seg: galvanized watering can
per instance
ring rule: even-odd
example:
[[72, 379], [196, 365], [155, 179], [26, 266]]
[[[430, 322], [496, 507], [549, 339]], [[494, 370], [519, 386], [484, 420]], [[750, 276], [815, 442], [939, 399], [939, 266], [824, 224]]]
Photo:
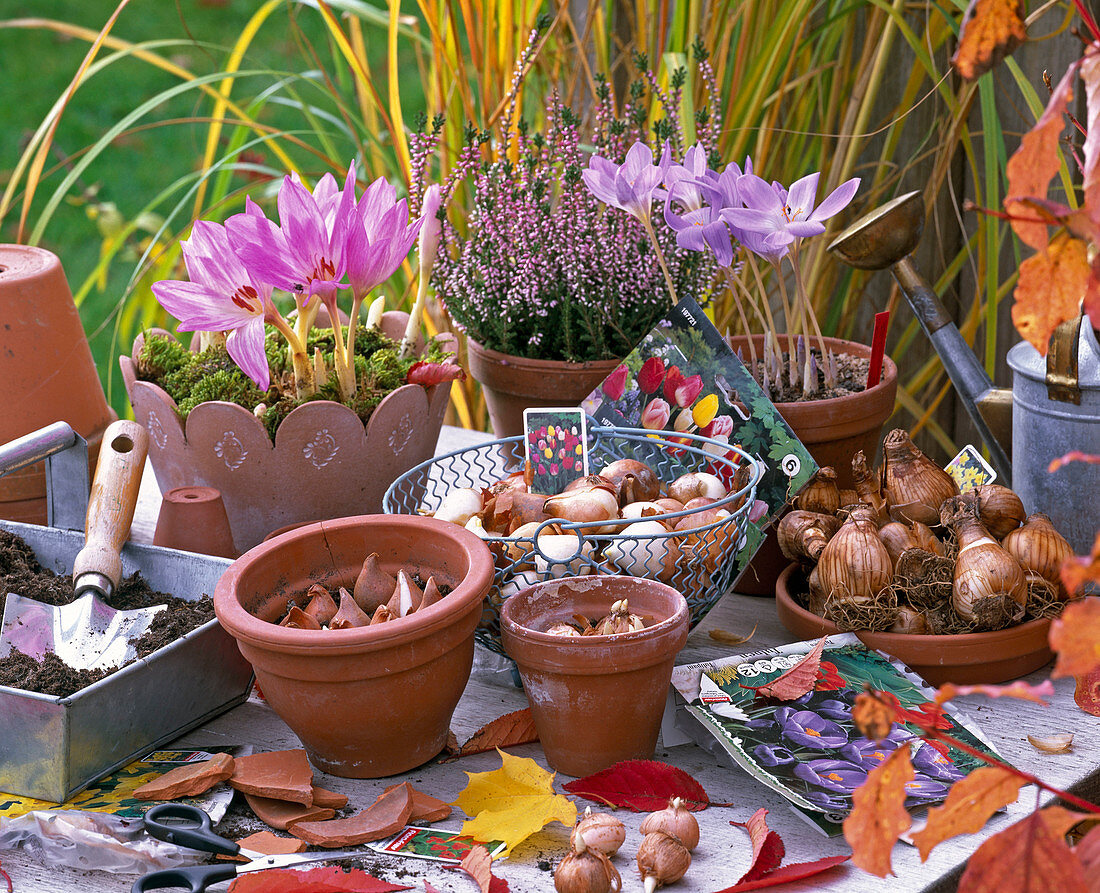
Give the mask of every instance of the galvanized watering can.
[[848, 226], [828, 248], [854, 267], [862, 269], [890, 269], [937, 352], [987, 448], [1000, 482], [1013, 487], [1029, 512], [1045, 512], [1080, 555], [1089, 552], [1100, 527], [1100, 465], [1072, 462], [1053, 474], [1047, 471], [1051, 461], [1072, 450], [1100, 454], [1100, 347], [1089, 319], [1081, 317], [1064, 323], [1053, 333], [1045, 359], [1026, 341], [1011, 347], [1007, 359], [1014, 373], [1012, 390], [996, 388], [939, 300], [909, 256], [919, 242], [924, 222], [923, 198], [919, 192], [911, 192], [894, 199]]

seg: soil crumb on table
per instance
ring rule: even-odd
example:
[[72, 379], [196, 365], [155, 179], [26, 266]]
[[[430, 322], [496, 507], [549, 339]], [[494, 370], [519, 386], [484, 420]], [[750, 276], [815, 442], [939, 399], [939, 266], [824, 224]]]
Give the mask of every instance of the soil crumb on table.
[[[146, 633], [135, 642], [138, 658], [145, 657], [214, 618], [213, 602], [209, 595], [190, 601], [155, 590], [137, 573], [123, 579], [106, 603], [116, 610], [128, 610], [163, 605], [168, 607], [155, 617]], [[56, 606], [67, 604], [75, 599], [72, 577], [58, 575], [41, 566], [30, 547], [19, 536], [0, 528], [0, 616], [9, 592]], [[66, 697], [116, 671], [119, 667], [91, 671], [74, 669], [50, 653], [41, 663], [20, 652], [14, 651], [0, 660], [0, 685], [55, 696]]]

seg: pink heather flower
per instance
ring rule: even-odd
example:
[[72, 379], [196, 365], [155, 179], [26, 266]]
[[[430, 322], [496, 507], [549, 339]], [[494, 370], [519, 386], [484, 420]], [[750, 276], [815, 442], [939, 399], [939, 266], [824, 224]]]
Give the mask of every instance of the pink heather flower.
[[640, 388], [644, 393], [649, 394], [656, 392], [660, 387], [665, 375], [665, 362], [660, 356], [650, 356], [643, 364], [636, 378]]
[[664, 400], [656, 396], [644, 408], [641, 415], [641, 426], [651, 430], [663, 430], [668, 423], [670, 415], [670, 405]]
[[199, 220], [194, 223], [190, 239], [180, 242], [190, 281], [163, 280], [152, 284], [152, 291], [166, 311], [180, 320], [179, 330], [229, 332], [226, 342], [226, 350], [244, 373], [262, 389], [268, 389], [270, 377], [264, 346], [264, 317], [275, 312], [270, 302], [271, 288], [252, 276], [232, 251], [225, 228], [213, 222]]
[[388, 279], [404, 261], [421, 231], [426, 215], [410, 223], [407, 200], [396, 201], [396, 189], [381, 176], [365, 190], [350, 216], [347, 229], [346, 269], [353, 292], [358, 295], [364, 295]]
[[286, 176], [278, 195], [279, 226], [268, 220], [257, 206], [248, 198], [245, 213], [232, 216], [226, 223], [230, 245], [249, 271], [264, 282], [304, 298], [303, 304], [314, 294], [320, 294], [327, 304], [333, 298], [346, 269], [346, 247], [349, 225], [355, 210], [355, 166], [349, 169], [344, 189], [339, 191], [331, 174], [323, 176], [312, 194], [295, 175]]
[[591, 156], [588, 168], [582, 172], [583, 180], [593, 194], [604, 203], [625, 211], [644, 223], [650, 219], [653, 198], [664, 198], [665, 192], [660, 186], [672, 161], [667, 142], [659, 164], [654, 165], [652, 150], [639, 140], [628, 150], [625, 161], [621, 166], [597, 155]]
[[600, 387], [610, 400], [615, 401], [620, 400], [625, 391], [625, 386], [628, 374], [628, 370], [626, 366], [621, 364], [609, 374]]

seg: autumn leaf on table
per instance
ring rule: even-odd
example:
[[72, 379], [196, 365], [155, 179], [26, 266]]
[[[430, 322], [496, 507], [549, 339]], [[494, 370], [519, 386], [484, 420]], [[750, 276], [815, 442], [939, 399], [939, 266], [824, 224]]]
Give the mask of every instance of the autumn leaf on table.
[[501, 716], [483, 726], [463, 744], [440, 762], [447, 762], [468, 755], [487, 752], [494, 749], [511, 747], [539, 741], [530, 708], [525, 708]]
[[965, 80], [973, 81], [997, 65], [1026, 40], [1025, 7], [1022, 0], [971, 0], [964, 16], [957, 49], [951, 61], [954, 68]]
[[240, 875], [230, 884], [229, 893], [388, 893], [411, 889], [409, 885], [399, 885], [380, 880], [360, 869], [337, 866], [320, 866], [306, 869], [279, 869], [251, 872]]
[[978, 694], [993, 698], [1010, 697], [1029, 700], [1044, 706], [1048, 705], [1046, 698], [1054, 695], [1054, 689], [1050, 680], [1044, 680], [1038, 685], [1032, 685], [1019, 680], [1007, 685], [956, 685], [952, 683], [946, 683], [938, 689], [935, 701], [938, 704], [942, 704], [956, 697]]
[[565, 784], [564, 788], [570, 793], [601, 804], [628, 809], [636, 812], [661, 810], [666, 807], [672, 798], [679, 797], [689, 811], [699, 811], [712, 804], [704, 789], [692, 776], [680, 769], [657, 761], [641, 760], [622, 761], [594, 774]]
[[1088, 893], [1084, 872], [1080, 861], [1065, 842], [1064, 835], [1077, 820], [1070, 821], [1075, 814], [1059, 807], [1051, 807], [1031, 814], [985, 841], [970, 858], [958, 886], [958, 893], [1048, 893], [1055, 890], [1059, 893]]
[[509, 893], [509, 886], [505, 880], [492, 874], [492, 857], [487, 848], [479, 844], [471, 849], [461, 860], [460, 868], [473, 878], [483, 893]]
[[794, 700], [813, 690], [815, 686], [826, 639], [823, 637], [805, 657], [778, 677], [762, 686], [747, 686], [742, 684], [741, 687], [753, 691], [759, 696], [785, 701]]
[[906, 796], [906, 785], [915, 778], [908, 746], [900, 746], [894, 750], [888, 758], [870, 772], [865, 783], [853, 792], [853, 809], [843, 823], [844, 835], [853, 851], [853, 861], [856, 866], [879, 877], [885, 877], [891, 873], [891, 852], [900, 835], [911, 826], [911, 817], [904, 807]]
[[1026, 782], [1023, 778], [998, 767], [979, 767], [951, 787], [944, 804], [929, 809], [927, 823], [921, 831], [913, 835], [913, 842], [918, 848], [922, 861], [926, 860], [934, 847], [943, 841], [961, 834], [977, 833], [996, 811], [1017, 800], [1019, 790]]
[[467, 773], [469, 781], [453, 803], [473, 819], [464, 822], [461, 833], [477, 840], [499, 840], [505, 843], [507, 852], [554, 820], [571, 827], [576, 820], [577, 808], [568, 798], [554, 792], [553, 782], [554, 774], [546, 771], [533, 760], [514, 756], [498, 749], [502, 762], [501, 769], [482, 773]]
[[785, 847], [779, 835], [768, 828], [766, 822], [767, 810], [761, 807], [746, 823], [734, 822], [729, 824], [747, 829], [753, 848], [751, 866], [735, 884], [722, 890], [717, 893], [747, 893], [747, 891], [766, 888], [813, 876], [848, 860], [849, 856], [834, 856], [806, 863], [797, 863], [780, 867], [785, 851]]
[[1063, 232], [1055, 236], [1044, 249], [1020, 263], [1011, 314], [1013, 322], [1018, 332], [1042, 354], [1046, 355], [1051, 335], [1060, 323], [1077, 316], [1079, 303], [1089, 284], [1091, 270], [1087, 255], [1087, 246], [1084, 240]]

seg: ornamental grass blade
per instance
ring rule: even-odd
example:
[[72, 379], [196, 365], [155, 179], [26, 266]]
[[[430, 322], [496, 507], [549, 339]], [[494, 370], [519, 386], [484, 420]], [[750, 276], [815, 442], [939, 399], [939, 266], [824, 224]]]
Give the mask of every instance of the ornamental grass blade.
[[463, 744], [439, 762], [447, 762], [461, 757], [539, 741], [530, 708], [525, 708], [504, 715], [484, 725]]
[[900, 746], [882, 763], [868, 774], [866, 782], [853, 792], [854, 809], [843, 822], [844, 835], [853, 851], [853, 861], [856, 866], [880, 878], [892, 873], [891, 852], [900, 835], [911, 826], [911, 817], [904, 807], [906, 796], [906, 785], [915, 778], [908, 746]]
[[767, 697], [783, 701], [794, 700], [813, 690], [815, 685], [826, 640], [824, 636], [805, 657], [777, 678], [766, 684], [758, 687], [741, 685], [741, 687], [755, 692], [757, 696]]
[[412, 889], [409, 885], [398, 885], [377, 878], [360, 869], [341, 866], [321, 866], [304, 869], [278, 869], [252, 872], [240, 875], [228, 886], [229, 893], [390, 893]]
[[706, 792], [696, 780], [681, 769], [657, 761], [632, 760], [621, 762], [594, 774], [565, 784], [564, 788], [570, 793], [592, 801], [615, 807], [626, 808], [636, 812], [661, 810], [666, 807], [670, 799], [678, 796], [689, 811], [701, 811], [711, 804]]
[[980, 767], [953, 785], [942, 805], [929, 809], [927, 823], [921, 831], [913, 835], [913, 843], [917, 846], [922, 861], [926, 861], [932, 849], [943, 841], [961, 834], [977, 833], [996, 811], [1016, 801], [1020, 789], [1027, 780], [998, 767]]
[[985, 841], [970, 858], [958, 887], [958, 893], [1047, 893], [1053, 889], [1063, 893], [1089, 893], [1080, 861], [1063, 839], [1066, 828], [1060, 827], [1061, 817], [1044, 810], [1031, 814]]

